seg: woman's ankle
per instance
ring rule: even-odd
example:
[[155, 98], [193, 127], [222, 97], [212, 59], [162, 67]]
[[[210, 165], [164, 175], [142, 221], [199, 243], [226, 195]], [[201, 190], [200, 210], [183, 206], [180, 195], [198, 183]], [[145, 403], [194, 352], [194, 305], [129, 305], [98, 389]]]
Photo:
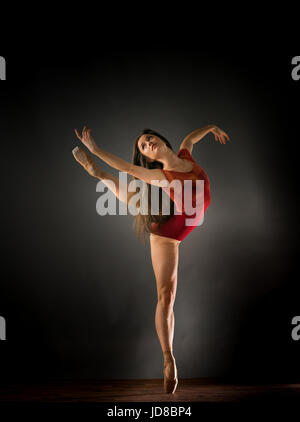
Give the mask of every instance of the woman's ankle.
[[163, 351], [164, 360], [167, 361], [175, 360], [174, 359], [173, 351], [169, 350], [165, 350], [167, 351]]

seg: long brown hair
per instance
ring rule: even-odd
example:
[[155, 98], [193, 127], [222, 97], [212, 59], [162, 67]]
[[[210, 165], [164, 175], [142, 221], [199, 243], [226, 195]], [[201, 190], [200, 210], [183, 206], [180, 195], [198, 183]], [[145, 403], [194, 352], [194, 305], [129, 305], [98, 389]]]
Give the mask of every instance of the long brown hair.
[[[159, 190], [159, 215], [151, 215], [151, 185], [146, 183], [148, 189], [143, 191], [143, 196], [148, 194], [148, 215], [143, 215], [139, 212], [134, 218], [134, 225], [136, 233], [139, 239], [145, 244], [146, 240], [147, 233], [151, 232], [152, 223], [158, 223], [158, 229], [161, 224], [167, 221], [174, 213], [174, 203], [169, 197], [170, 205], [170, 215], [162, 215], [162, 196], [163, 194], [161, 186], [156, 188]], [[157, 132], [153, 130], [149, 129], [144, 129], [135, 142], [133, 147], [132, 162], [135, 165], [144, 167], [150, 169], [163, 169], [163, 164], [157, 161], [149, 162], [146, 157], [140, 151], [138, 147], [138, 142], [141, 136], [145, 134], [150, 134], [156, 136], [162, 140], [172, 151], [173, 149], [171, 145], [168, 140]], [[133, 180], [138, 179], [132, 175], [131, 178]], [[144, 196], [142, 200], [145, 200]]]

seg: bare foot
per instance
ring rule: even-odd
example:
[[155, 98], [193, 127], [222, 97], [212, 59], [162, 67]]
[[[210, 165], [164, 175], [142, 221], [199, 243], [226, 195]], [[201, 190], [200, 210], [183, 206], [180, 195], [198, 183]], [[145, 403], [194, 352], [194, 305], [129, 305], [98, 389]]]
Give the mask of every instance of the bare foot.
[[72, 151], [73, 154], [75, 158], [84, 168], [91, 176], [97, 176], [97, 167], [95, 163], [89, 154], [77, 146]]

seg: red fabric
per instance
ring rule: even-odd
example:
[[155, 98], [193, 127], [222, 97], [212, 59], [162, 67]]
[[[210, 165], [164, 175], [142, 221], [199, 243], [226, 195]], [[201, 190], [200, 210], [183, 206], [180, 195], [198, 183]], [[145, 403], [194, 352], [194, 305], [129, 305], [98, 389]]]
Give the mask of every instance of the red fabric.
[[[192, 204], [194, 208], [196, 205], [196, 180], [204, 180], [204, 199], [202, 196], [203, 206], [201, 215], [199, 209], [199, 214], [200, 218], [195, 219], [195, 225], [190, 226], [186, 224], [186, 219], [191, 219], [196, 216], [196, 213], [189, 215], [185, 214], [184, 194], [182, 191], [182, 198], [183, 210], [182, 214], [174, 215], [170, 218], [158, 228], [158, 223], [152, 223], [152, 233], [166, 237], [169, 237], [181, 241], [193, 230], [198, 226], [200, 220], [202, 220], [203, 216], [211, 201], [210, 186], [210, 182], [208, 177], [204, 170], [197, 164], [190, 153], [187, 149], [180, 149], [177, 154], [180, 158], [190, 160], [193, 164], [193, 169], [189, 172], [184, 172], [168, 171], [161, 169], [169, 183], [176, 179], [182, 182], [182, 187], [184, 187], [183, 180], [192, 180]], [[174, 202], [174, 189], [170, 189], [170, 196]], [[162, 189], [168, 193], [168, 191], [163, 188]], [[175, 199], [175, 208], [176, 206], [176, 197]]]

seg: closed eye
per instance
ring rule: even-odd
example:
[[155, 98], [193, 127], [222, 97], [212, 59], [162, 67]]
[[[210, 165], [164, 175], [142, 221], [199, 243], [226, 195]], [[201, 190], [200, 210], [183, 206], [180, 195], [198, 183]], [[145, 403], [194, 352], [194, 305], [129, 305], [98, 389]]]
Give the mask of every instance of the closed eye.
[[[153, 138], [152, 134], [151, 136], [150, 134], [147, 138], [148, 143], [149, 141], [149, 140]], [[144, 142], [141, 146], [142, 150], [144, 150], [145, 143]]]

